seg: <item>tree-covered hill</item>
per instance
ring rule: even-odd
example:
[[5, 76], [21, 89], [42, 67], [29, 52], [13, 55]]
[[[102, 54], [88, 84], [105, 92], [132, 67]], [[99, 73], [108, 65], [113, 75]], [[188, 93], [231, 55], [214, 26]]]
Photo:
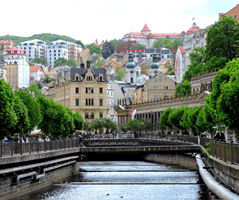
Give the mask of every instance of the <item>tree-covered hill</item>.
[[48, 43], [57, 40], [62, 40], [70, 42], [74, 42], [78, 41], [72, 38], [67, 36], [54, 34], [48, 33], [43, 33], [41, 34], [36, 34], [32, 36], [28, 37], [14, 36], [10, 35], [0, 36], [0, 41], [1, 39], [6, 40], [13, 40], [15, 45], [17, 45], [21, 42], [27, 41], [29, 40], [38, 39], [44, 41]]

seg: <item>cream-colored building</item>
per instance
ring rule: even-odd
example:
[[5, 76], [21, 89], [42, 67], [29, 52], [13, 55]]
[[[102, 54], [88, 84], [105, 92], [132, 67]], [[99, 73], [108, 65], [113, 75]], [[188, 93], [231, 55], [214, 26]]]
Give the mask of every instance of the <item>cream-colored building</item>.
[[87, 68], [74, 68], [66, 69], [62, 70], [62, 72], [58, 74], [56, 82], [48, 89], [44, 88], [41, 93], [48, 98], [52, 98], [55, 102], [63, 105], [70, 108], [74, 113], [78, 112], [85, 119], [91, 120], [97, 118], [106, 118], [109, 110], [107, 103], [107, 85], [106, 70], [103, 68], [90, 68], [90, 63], [91, 62], [87, 61]]

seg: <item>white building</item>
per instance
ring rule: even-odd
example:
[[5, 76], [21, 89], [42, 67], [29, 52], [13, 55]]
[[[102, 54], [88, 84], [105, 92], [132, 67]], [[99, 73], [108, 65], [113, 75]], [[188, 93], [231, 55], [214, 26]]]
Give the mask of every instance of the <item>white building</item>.
[[76, 62], [77, 65], [78, 63], [78, 56], [77, 56], [82, 50], [82, 46], [71, 42], [67, 42], [62, 40], [57, 40], [49, 43], [51, 44], [47, 45], [46, 55], [46, 59], [47, 63], [48, 64], [53, 68], [55, 60], [56, 60], [59, 58], [64, 58], [68, 60], [68, 59], [73, 58]]
[[185, 56], [186, 58], [184, 48], [183, 46], [179, 46], [177, 50], [176, 56], [175, 67], [176, 71], [175, 72], [175, 76], [176, 80], [175, 81], [179, 83], [180, 82], [182, 81], [183, 76], [185, 73], [187, 69], [187, 66], [185, 64]]
[[108, 85], [107, 83], [107, 105], [109, 106], [109, 110], [108, 113], [107, 118], [113, 120], [114, 114], [114, 91], [109, 83]]
[[30, 77], [30, 72], [29, 65], [25, 59], [22, 59], [18, 61], [18, 87], [20, 88], [25, 87], [29, 87], [30, 79], [29, 81]]
[[43, 76], [43, 72], [41, 66], [30, 66], [30, 84], [34, 82], [39, 82], [42, 76]]
[[46, 51], [45, 51], [47, 44], [46, 42], [36, 39], [32, 40], [19, 43], [18, 47], [26, 51], [26, 56], [27, 54], [26, 61], [28, 62], [38, 57], [39, 58], [45, 58], [46, 56]]

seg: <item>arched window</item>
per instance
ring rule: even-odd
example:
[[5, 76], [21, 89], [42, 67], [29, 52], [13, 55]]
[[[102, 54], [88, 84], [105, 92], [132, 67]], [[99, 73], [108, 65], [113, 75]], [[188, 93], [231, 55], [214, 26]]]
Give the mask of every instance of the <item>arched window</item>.
[[133, 77], [131, 77], [131, 81], [129, 82], [133, 83]]
[[79, 77], [77, 75], [75, 79], [77, 81], [79, 81]]
[[100, 77], [100, 81], [103, 81], [103, 79], [101, 75]]

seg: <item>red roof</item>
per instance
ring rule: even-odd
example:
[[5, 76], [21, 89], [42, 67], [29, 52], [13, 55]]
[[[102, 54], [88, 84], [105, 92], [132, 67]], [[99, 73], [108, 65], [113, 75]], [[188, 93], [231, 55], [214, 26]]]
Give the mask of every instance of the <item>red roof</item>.
[[42, 66], [30, 66], [30, 72], [37, 72], [41, 67]]
[[148, 38], [156, 38], [154, 34], [150, 33], [149, 33], [147, 37]]
[[48, 85], [48, 83], [42, 83], [43, 87], [44, 86]]
[[150, 31], [150, 30], [147, 25], [146, 23], [141, 31]]
[[[136, 52], [134, 51], [142, 52], [146, 49], [131, 49], [132, 53]], [[119, 53], [123, 53], [130, 52], [130, 49], [125, 49], [127, 50], [119, 50]]]
[[11, 40], [2, 40], [4, 41], [0, 41], [0, 43], [7, 44], [12, 44], [14, 42]]
[[138, 35], [145, 36], [145, 34], [136, 32], [131, 32], [126, 34], [127, 35]]
[[178, 52], [177, 51], [177, 49], [173, 49], [169, 50], [172, 51], [174, 53]]
[[[26, 55], [26, 51], [22, 49], [18, 48], [14, 46], [11, 48], [9, 48], [5, 51], [7, 51], [7, 55], [11, 54], [11, 55], [15, 54], [13, 55]], [[10, 52], [13, 51], [14, 51], [14, 53]], [[19, 53], [17, 52], [20, 51]], [[21, 53], [22, 52], [24, 53]]]
[[193, 27], [189, 29], [186, 33], [187, 34], [189, 34], [197, 31], [197, 28], [195, 27]]
[[185, 46], [179, 46], [179, 48], [182, 54], [185, 54], [184, 47]]

